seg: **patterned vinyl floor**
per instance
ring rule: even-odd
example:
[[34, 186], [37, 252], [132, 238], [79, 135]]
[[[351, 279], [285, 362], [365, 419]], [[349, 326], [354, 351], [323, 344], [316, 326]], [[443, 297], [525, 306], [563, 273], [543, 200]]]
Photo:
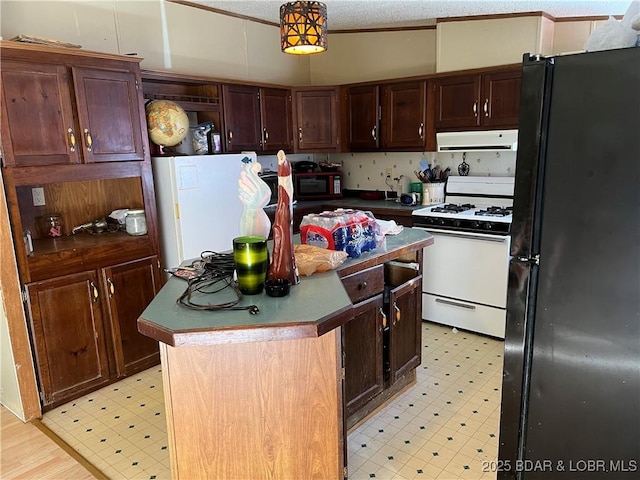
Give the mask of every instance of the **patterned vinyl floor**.
[[[501, 382], [504, 345], [502, 341], [426, 322], [423, 326], [423, 360], [417, 372], [417, 383], [349, 434], [348, 439], [349, 478], [355, 480], [376, 478], [392, 480], [429, 479], [449, 480], [466, 479], [494, 479], [495, 475], [490, 468], [497, 456]], [[155, 367], [45, 413], [43, 423], [111, 479], [170, 479], [169, 457], [160, 367]]]

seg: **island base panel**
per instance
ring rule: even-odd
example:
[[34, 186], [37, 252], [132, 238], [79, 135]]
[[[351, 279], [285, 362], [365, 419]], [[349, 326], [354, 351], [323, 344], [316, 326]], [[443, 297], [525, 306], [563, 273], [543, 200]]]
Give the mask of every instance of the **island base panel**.
[[339, 328], [318, 337], [280, 341], [181, 347], [172, 347], [161, 343], [162, 365], [169, 437], [172, 479], [206, 478], [211, 479], [266, 479], [285, 478], [334, 479], [343, 478], [344, 459], [340, 332]]

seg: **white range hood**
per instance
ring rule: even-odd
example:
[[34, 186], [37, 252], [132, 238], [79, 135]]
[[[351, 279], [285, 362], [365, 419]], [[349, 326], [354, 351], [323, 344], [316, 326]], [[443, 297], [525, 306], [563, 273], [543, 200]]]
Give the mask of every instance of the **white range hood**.
[[500, 130], [478, 131], [454, 132], [444, 132], [436, 134], [437, 142], [437, 152], [446, 152], [459, 151], [466, 152], [489, 151], [517, 151], [518, 130]]

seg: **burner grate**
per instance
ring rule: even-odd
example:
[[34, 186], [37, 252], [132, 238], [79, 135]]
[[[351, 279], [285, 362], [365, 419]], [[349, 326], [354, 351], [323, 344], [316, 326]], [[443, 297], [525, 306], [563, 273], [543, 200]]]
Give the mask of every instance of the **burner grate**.
[[502, 217], [512, 215], [512, 207], [505, 207], [507, 208], [492, 206], [485, 209], [476, 211], [474, 215], [483, 216], [487, 216]]
[[445, 204], [445, 205], [437, 207], [432, 208], [431, 211], [437, 213], [458, 213], [466, 211], [475, 208], [475, 205], [469, 204]]

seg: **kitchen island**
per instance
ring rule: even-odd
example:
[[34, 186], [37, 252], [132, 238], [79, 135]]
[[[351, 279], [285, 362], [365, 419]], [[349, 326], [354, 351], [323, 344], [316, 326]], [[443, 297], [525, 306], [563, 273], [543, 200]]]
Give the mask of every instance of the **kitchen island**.
[[[343, 403], [343, 365], [342, 326], [354, 318], [352, 299], [342, 280], [412, 254], [421, 258], [421, 250], [434, 241], [425, 231], [405, 228], [398, 236], [387, 236], [387, 246], [348, 260], [336, 270], [301, 278], [300, 284], [292, 287], [290, 295], [282, 298], [272, 298], [262, 294], [244, 297], [239, 306], [256, 305], [261, 313], [252, 316], [246, 311], [203, 312], [185, 309], [175, 302], [187, 285], [180, 279], [170, 279], [138, 320], [138, 331], [160, 341], [172, 477], [176, 479], [197, 478], [220, 479], [303, 478], [336, 479], [346, 477], [345, 413]], [[369, 287], [361, 281], [355, 288], [364, 291]], [[421, 322], [419, 315], [411, 321]]]

